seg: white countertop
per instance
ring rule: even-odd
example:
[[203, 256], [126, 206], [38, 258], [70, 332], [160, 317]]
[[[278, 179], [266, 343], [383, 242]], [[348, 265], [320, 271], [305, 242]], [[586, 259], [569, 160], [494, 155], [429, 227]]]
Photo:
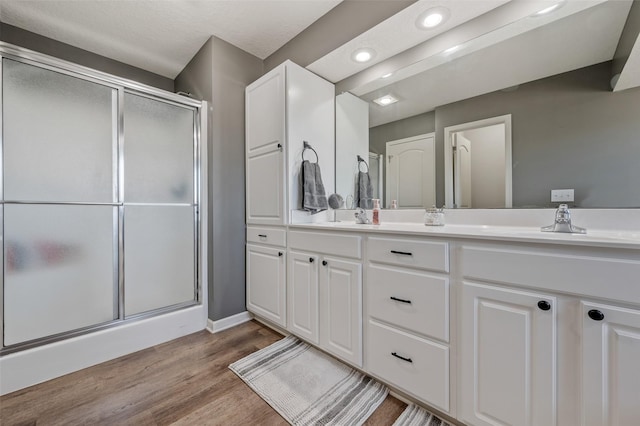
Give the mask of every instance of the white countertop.
[[511, 226], [465, 225], [453, 224], [441, 226], [427, 226], [421, 223], [410, 223], [390, 222], [379, 225], [366, 225], [356, 224], [352, 221], [339, 221], [337, 222], [322, 222], [302, 224], [291, 224], [290, 228], [298, 229], [329, 230], [355, 232], [400, 234], [409, 235], [435, 237], [460, 238], [501, 241], [589, 246], [628, 249], [640, 249], [640, 231], [587, 230], [587, 234], [577, 234], [542, 232], [539, 227]]

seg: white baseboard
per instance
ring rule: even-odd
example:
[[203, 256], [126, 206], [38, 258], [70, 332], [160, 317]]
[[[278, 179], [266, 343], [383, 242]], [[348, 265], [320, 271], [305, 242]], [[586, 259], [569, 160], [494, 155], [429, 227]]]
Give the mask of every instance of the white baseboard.
[[254, 317], [247, 311], [242, 312], [219, 320], [213, 321], [210, 319], [207, 320], [207, 330], [212, 333], [216, 333], [238, 325], [251, 320]]

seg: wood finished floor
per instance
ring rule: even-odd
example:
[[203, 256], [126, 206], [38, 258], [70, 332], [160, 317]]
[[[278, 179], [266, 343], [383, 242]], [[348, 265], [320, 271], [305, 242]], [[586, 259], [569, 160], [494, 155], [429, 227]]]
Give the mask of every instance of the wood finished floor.
[[[282, 338], [279, 334], [255, 321], [249, 322], [216, 334], [203, 331], [187, 336], [0, 397], [0, 424], [4, 426], [15, 425], [256, 425], [286, 425], [287, 423], [228, 368], [229, 364]], [[389, 395], [384, 402], [368, 420], [366, 425], [391, 425], [407, 405]]]

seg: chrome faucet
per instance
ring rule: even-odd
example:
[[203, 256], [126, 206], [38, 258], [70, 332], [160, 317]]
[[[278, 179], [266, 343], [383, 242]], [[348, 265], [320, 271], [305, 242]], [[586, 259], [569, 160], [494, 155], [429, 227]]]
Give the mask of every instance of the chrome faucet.
[[586, 234], [586, 229], [571, 224], [571, 214], [567, 204], [561, 204], [556, 211], [555, 216], [555, 220], [554, 224], [540, 228], [542, 232], [576, 233], [581, 234]]

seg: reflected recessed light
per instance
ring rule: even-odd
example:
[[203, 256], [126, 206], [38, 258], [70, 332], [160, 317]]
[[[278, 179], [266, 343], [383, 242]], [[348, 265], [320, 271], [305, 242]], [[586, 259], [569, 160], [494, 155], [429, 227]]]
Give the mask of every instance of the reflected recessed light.
[[375, 52], [373, 49], [365, 48], [361, 48], [356, 50], [352, 53], [352, 59], [357, 62], [362, 63], [364, 63], [370, 61], [375, 56]]
[[451, 53], [457, 51], [459, 48], [460, 50], [461, 45], [457, 45], [452, 47], [451, 47], [443, 51], [443, 53]]
[[373, 102], [381, 106], [387, 106], [397, 102], [399, 100], [391, 95], [386, 95], [379, 98], [373, 100]]
[[539, 16], [547, 14], [552, 12], [558, 9], [564, 2], [560, 2], [545, 8], [535, 13], [534, 16]]
[[393, 72], [389, 73], [388, 73], [381, 76], [380, 78], [385, 79], [391, 77], [393, 74]]
[[419, 15], [416, 21], [416, 26], [421, 29], [430, 29], [442, 24], [449, 18], [450, 13], [448, 9], [444, 7], [434, 7], [436, 8], [431, 8], [425, 11]]

